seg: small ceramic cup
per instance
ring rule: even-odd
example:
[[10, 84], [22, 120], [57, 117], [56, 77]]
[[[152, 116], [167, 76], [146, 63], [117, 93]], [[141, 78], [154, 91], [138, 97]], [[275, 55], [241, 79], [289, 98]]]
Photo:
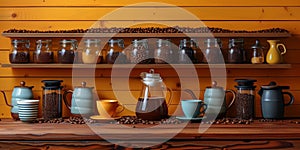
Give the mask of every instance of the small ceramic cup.
[[186, 118], [196, 118], [201, 114], [203, 114], [206, 110], [207, 109], [207, 105], [201, 100], [196, 100], [196, 99], [194, 100], [181, 100], [181, 106], [184, 114]]
[[[97, 100], [96, 103], [98, 112], [101, 117], [106, 118], [112, 118], [118, 116], [116, 115], [120, 113], [124, 110], [124, 106], [119, 104], [117, 100]], [[122, 107], [118, 110], [117, 112], [118, 107]]]

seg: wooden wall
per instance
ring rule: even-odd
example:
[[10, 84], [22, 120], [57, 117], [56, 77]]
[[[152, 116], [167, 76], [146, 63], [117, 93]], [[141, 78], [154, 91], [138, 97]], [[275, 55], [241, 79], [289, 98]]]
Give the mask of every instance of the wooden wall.
[[[120, 11], [115, 11], [123, 6], [137, 3], [146, 2], [142, 0], [121, 1], [117, 0], [102, 1], [98, 0], [50, 0], [7, 0], [0, 2], [0, 32], [14, 28], [18, 29], [39, 30], [63, 30], [81, 28], [85, 29], [92, 27], [123, 27], [146, 23], [158, 23], [173, 26], [177, 25], [194, 27], [199, 25], [199, 19], [207, 26], [225, 28], [235, 30], [257, 30], [276, 27], [287, 29], [292, 33], [292, 37], [279, 39], [287, 46], [287, 53], [285, 56], [285, 63], [293, 64], [291, 68], [287, 69], [227, 69], [227, 89], [234, 89], [235, 84], [234, 79], [239, 78], [249, 78], [258, 80], [256, 89], [258, 90], [261, 85], [267, 84], [271, 81], [275, 81], [280, 85], [287, 85], [291, 87], [291, 91], [295, 97], [295, 101], [293, 105], [286, 108], [286, 117], [300, 117], [300, 92], [299, 63], [300, 49], [299, 45], [300, 39], [300, 0], [277, 0], [269, 1], [253, 0], [249, 1], [229, 0], [225, 1], [219, 0], [202, 1], [196, 0], [183, 1], [173, 0], [158, 0], [156, 1], [170, 4], [175, 6], [165, 6], [155, 3], [148, 3], [137, 6], [124, 8]], [[0, 89], [6, 91], [9, 99], [14, 86], [18, 85], [21, 80], [27, 81], [27, 85], [35, 85], [34, 92], [36, 97], [42, 95], [41, 80], [46, 79], [61, 79], [65, 81], [63, 83], [68, 90], [77, 85], [72, 85], [72, 69], [22, 69], [0, 68]], [[111, 69], [98, 69], [96, 72], [96, 84], [97, 94], [102, 99], [115, 98], [112, 88], [110, 77]], [[180, 89], [180, 82], [173, 69], [155, 69], [162, 75], [166, 85], [172, 89], [176, 95], [170, 107], [172, 114], [179, 103]], [[211, 77], [209, 69], [197, 69], [200, 86], [200, 91], [199, 96], [202, 100], [205, 87], [210, 85]], [[138, 97], [140, 88], [139, 73], [149, 69], [136, 69], [131, 73], [130, 82], [130, 89], [134, 97]], [[9, 63], [8, 59], [8, 55], [10, 48], [10, 39], [0, 35], [0, 63]], [[5, 105], [3, 98], [0, 98], [0, 118], [10, 118], [10, 108]], [[257, 116], [261, 117], [259, 98], [257, 94], [256, 99]], [[126, 105], [130, 109], [134, 108], [135, 100], [131, 99]], [[177, 6], [187, 11], [197, 17], [192, 17], [178, 10]], [[181, 85], [188, 85], [194, 83], [196, 78], [189, 78], [187, 83], [181, 83]], [[116, 91], [122, 93], [128, 93], [124, 87], [119, 87]], [[122, 82], [128, 82], [127, 78], [123, 77], [117, 78]], [[69, 116], [68, 110], [64, 109], [64, 116]], [[266, 39], [262, 39], [263, 45], [268, 46]], [[130, 111], [126, 111], [122, 114], [134, 114]], [[253, 42], [256, 39], [248, 39]], [[192, 89], [196, 91], [199, 89]]]

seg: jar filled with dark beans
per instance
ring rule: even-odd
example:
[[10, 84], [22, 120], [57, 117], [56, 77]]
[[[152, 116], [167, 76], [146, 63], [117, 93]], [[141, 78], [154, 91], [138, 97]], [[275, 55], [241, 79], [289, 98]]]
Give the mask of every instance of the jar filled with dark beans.
[[153, 57], [150, 56], [150, 54], [148, 46], [148, 41], [147, 39], [139, 40], [136, 39], [132, 41], [132, 48], [130, 52], [129, 53], [129, 59], [130, 63], [137, 64], [148, 64], [152, 63]]
[[206, 39], [204, 43], [205, 43], [206, 47], [204, 54], [203, 61], [204, 63], [215, 64], [220, 63], [224, 63], [224, 60], [221, 48], [222, 46], [221, 40], [217, 38], [210, 38]]
[[[196, 43], [193, 39], [187, 40], [188, 39], [184, 39], [180, 41], [178, 57], [178, 63], [182, 64], [197, 63], [200, 61], [198, 60], [197, 60], [195, 56], [197, 52], [196, 53], [196, 48], [198, 47]], [[199, 51], [198, 51], [199, 53], [201, 52]]]
[[37, 40], [36, 43], [36, 49], [33, 54], [33, 62], [36, 63], [53, 63], [54, 61], [54, 57], [52, 49], [52, 40], [48, 40], [50, 39], [46, 40]]
[[57, 62], [59, 63], [70, 64], [74, 62], [75, 53], [77, 48], [77, 40], [73, 39], [69, 40], [64, 39], [60, 41], [60, 48], [57, 52], [57, 58], [58, 58]]
[[106, 61], [108, 64], [115, 64], [113, 63], [119, 64], [123, 64], [127, 62], [127, 58], [123, 51], [124, 47], [124, 43], [123, 39], [110, 39], [108, 42], [108, 46], [107, 50]]
[[174, 54], [172, 49], [170, 40], [168, 39], [158, 39], [157, 42], [157, 47], [154, 52], [154, 60], [156, 64], [162, 64], [169, 63], [169, 64], [174, 62]]
[[244, 46], [244, 40], [242, 39], [230, 39], [229, 42], [229, 48], [227, 56], [228, 56], [227, 59], [227, 63], [243, 63], [245, 59], [246, 55], [245, 57]]
[[254, 119], [255, 115], [255, 93], [255, 86], [252, 84], [257, 81], [256, 80], [242, 79], [238, 79], [234, 80], [239, 83], [237, 84], [239, 85], [235, 86], [237, 88], [235, 104], [234, 103], [236, 110], [236, 118], [243, 119]]
[[62, 116], [62, 89], [61, 82], [64, 82], [61, 80], [42, 80], [42, 81], [44, 84], [43, 89], [42, 108], [42, 114], [44, 119], [47, 120], [53, 119], [56, 118], [61, 118]]
[[29, 49], [30, 45], [30, 41], [28, 40], [23, 40], [13, 39], [11, 42], [11, 50], [9, 55], [9, 59], [10, 63], [29, 63], [30, 59]]

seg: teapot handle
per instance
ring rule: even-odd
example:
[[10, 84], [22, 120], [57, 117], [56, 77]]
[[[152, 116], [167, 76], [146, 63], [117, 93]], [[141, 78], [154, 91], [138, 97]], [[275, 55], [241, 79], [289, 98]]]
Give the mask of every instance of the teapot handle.
[[282, 46], [283, 50], [280, 54], [283, 55], [286, 53], [286, 49], [285, 45], [280, 43], [281, 44], [277, 44], [277, 49], [279, 49], [279, 46]]
[[8, 104], [8, 103], [5, 92], [1, 90], [1, 92], [3, 95], [6, 105], [10, 107], [13, 107], [13, 105]]
[[172, 89], [168, 88], [167, 87], [167, 92], [168, 90], [170, 94], [168, 102], [167, 106], [168, 105], [169, 106], [172, 102], [173, 97], [173, 93]]
[[71, 110], [71, 106], [68, 102], [67, 99], [67, 95], [71, 93], [72, 95], [73, 91], [71, 90], [67, 90], [69, 91], [65, 91], [63, 95], [63, 99], [66, 106], [69, 110]]
[[[226, 90], [225, 93], [230, 92], [232, 93], [233, 97], [226, 109], [226, 111], [230, 108], [231, 108], [233, 104], [235, 101], [236, 97], [236, 93], [232, 90]], [[225, 97], [226, 97], [226, 96], [225, 95]]]
[[289, 92], [282, 92], [282, 94], [286, 94], [289, 95], [290, 99], [290, 101], [286, 104], [284, 105], [287, 106], [293, 104], [294, 100], [294, 96]]

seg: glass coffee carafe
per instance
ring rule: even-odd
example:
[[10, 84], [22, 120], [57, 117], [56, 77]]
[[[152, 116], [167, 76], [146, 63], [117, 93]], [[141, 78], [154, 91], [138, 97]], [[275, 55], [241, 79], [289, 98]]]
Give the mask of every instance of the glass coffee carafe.
[[[136, 116], [144, 120], [149, 120], [156, 121], [167, 118], [168, 116], [168, 108], [167, 104], [165, 100], [165, 94], [164, 94], [167, 88], [163, 85], [163, 81], [160, 76], [160, 74], [154, 73], [154, 69], [151, 69], [149, 73], [145, 72], [142, 72], [141, 75], [143, 86], [140, 97], [139, 97], [136, 108]], [[169, 104], [172, 96], [172, 93], [170, 89], [168, 89], [170, 92], [170, 97]]]

